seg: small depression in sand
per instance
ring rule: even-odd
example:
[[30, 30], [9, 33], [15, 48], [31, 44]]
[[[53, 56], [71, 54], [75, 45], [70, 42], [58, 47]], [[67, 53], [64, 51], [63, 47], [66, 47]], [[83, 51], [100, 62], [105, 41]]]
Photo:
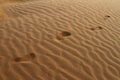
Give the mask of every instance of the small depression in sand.
[[71, 32], [67, 31], [61, 31], [60, 33], [56, 34], [55, 40], [59, 41], [63, 40], [67, 37], [71, 36], [72, 35]]
[[30, 54], [22, 55], [24, 56], [14, 58], [14, 62], [21, 63], [23, 63], [34, 60], [36, 57], [37, 56], [33, 53], [28, 53]]

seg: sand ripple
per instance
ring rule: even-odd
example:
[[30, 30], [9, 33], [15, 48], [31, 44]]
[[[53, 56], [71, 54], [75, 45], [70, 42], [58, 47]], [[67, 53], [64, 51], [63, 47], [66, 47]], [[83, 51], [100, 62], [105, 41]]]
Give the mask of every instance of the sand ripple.
[[[120, 22], [119, 14], [120, 10], [119, 9], [120, 5], [118, 4], [119, 0], [110, 0], [114, 3], [112, 3], [108, 0], [90, 0], [92, 1], [86, 0], [87, 1], [81, 0], [44, 0], [46, 1], [40, 0], [35, 0], [37, 1], [19, 2], [7, 3], [7, 5], [4, 4], [1, 8], [0, 15], [0, 73], [0, 80], [120, 80], [120, 35], [119, 20]], [[33, 55], [30, 54], [33, 53]]]

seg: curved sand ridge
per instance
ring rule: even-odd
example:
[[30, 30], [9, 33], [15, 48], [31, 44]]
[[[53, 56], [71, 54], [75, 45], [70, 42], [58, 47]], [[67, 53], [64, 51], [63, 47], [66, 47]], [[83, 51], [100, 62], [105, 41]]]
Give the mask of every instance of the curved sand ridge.
[[43, 1], [44, 0], [29, 2], [21, 3], [16, 3], [4, 6], [2, 8], [6, 15], [10, 17], [10, 18], [0, 23], [0, 80], [119, 80], [120, 78], [120, 33], [119, 22], [120, 20], [119, 15], [119, 11], [120, 13], [118, 2], [113, 0], [111, 2], [107, 0], [96, 0], [90, 1], [80, 0], [49, 0]]

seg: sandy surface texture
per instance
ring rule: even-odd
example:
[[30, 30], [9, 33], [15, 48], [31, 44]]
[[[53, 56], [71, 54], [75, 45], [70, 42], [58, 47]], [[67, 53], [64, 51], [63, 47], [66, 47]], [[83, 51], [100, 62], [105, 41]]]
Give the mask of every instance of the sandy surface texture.
[[120, 80], [120, 0], [21, 0], [0, 0], [0, 7], [0, 80]]

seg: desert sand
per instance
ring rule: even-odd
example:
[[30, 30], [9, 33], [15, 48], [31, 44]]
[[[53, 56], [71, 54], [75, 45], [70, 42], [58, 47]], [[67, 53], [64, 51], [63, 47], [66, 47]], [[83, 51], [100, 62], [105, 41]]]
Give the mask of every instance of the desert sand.
[[0, 80], [120, 80], [120, 0], [1, 0], [0, 3]]

